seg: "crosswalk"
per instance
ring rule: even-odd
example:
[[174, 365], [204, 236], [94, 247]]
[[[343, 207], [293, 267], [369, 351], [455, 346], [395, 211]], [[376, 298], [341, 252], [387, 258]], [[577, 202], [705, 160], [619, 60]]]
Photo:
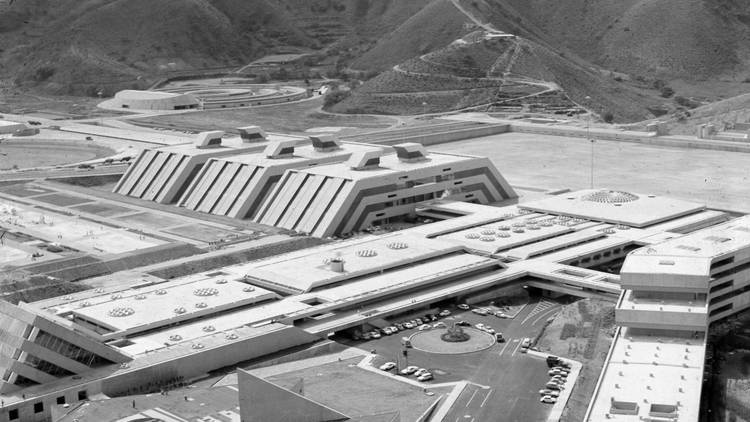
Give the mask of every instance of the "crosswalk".
[[543, 299], [538, 302], [534, 308], [524, 319], [520, 324], [524, 324], [533, 318], [537, 315], [544, 312], [549, 309], [557, 305], [557, 303], [547, 299]]

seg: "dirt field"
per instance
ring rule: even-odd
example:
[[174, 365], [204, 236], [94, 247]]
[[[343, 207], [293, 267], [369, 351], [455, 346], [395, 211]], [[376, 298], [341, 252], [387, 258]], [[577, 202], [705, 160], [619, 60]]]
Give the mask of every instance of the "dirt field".
[[159, 125], [205, 130], [222, 129], [245, 126], [250, 124], [262, 126], [268, 132], [295, 133], [303, 133], [308, 129], [320, 127], [347, 127], [338, 134], [350, 134], [378, 129], [385, 129], [399, 122], [396, 118], [373, 116], [336, 115], [319, 112], [319, 108], [322, 104], [322, 97], [317, 99], [289, 104], [239, 109], [207, 111], [166, 116], [154, 117], [134, 120], [135, 123], [139, 122], [152, 123]]
[[[750, 162], [750, 154], [719, 151], [662, 147], [616, 141], [596, 141], [594, 145], [594, 186], [598, 188], [620, 189], [637, 193], [651, 193], [680, 199], [703, 202], [712, 207], [750, 212], [750, 202], [747, 198]], [[430, 148], [437, 151], [488, 156], [513, 186], [554, 189], [565, 188], [576, 190], [589, 188], [590, 176], [591, 144], [585, 139], [560, 137], [534, 134], [510, 133], [439, 145]]]
[[558, 356], [570, 358], [583, 363], [583, 368], [560, 421], [582, 421], [610, 346], [614, 329], [614, 308], [612, 303], [600, 300], [582, 299], [565, 306], [546, 329], [536, 345], [543, 352], [547, 352]]
[[5, 139], [0, 144], [0, 170], [8, 170], [16, 168], [26, 168], [50, 166], [80, 162], [108, 156], [114, 154], [114, 150], [98, 145], [80, 142], [59, 140], [40, 140], [30, 139], [26, 140], [14, 139]]

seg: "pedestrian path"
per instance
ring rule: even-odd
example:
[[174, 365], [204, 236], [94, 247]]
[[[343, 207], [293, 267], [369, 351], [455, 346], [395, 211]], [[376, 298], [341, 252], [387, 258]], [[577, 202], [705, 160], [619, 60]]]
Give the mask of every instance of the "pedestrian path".
[[524, 324], [535, 316], [557, 305], [557, 303], [543, 298], [540, 302], [538, 302], [534, 308], [524, 319], [520, 324]]

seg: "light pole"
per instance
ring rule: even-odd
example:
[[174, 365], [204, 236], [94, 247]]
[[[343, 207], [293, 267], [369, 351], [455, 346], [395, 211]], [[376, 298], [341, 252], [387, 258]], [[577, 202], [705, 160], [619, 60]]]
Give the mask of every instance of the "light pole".
[[[591, 148], [590, 155], [590, 189], [594, 189], [594, 144], [595, 142], [593, 138], [591, 138], [590, 131], [590, 127], [592, 116], [592, 112], [587, 109], [588, 115], [586, 127], [587, 139], [589, 140]], [[587, 107], [589, 104], [591, 99], [590, 95], [585, 97]]]
[[426, 112], [427, 108], [427, 104], [426, 102], [422, 102], [423, 110], [423, 115], [427, 114]]

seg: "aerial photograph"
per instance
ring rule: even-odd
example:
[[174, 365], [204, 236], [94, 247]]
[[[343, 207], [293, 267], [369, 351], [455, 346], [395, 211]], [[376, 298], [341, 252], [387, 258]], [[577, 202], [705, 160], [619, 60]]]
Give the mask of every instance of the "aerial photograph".
[[750, 0], [0, 0], [0, 422], [750, 422]]

